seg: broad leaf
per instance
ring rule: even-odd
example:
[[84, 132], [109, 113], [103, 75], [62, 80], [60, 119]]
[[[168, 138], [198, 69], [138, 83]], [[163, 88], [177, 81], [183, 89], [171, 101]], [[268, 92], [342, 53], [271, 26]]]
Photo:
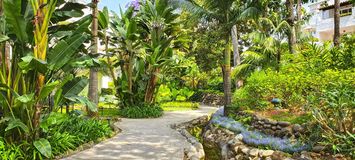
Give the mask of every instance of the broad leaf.
[[86, 97], [78, 96], [73, 96], [69, 98], [68, 99], [72, 101], [77, 101], [84, 105], [88, 107], [89, 110], [93, 112], [97, 112], [97, 106]]
[[1, 43], [6, 41], [10, 38], [4, 35], [0, 35], [0, 43]]
[[77, 96], [87, 85], [89, 81], [88, 80], [87, 78], [83, 77], [77, 77], [72, 80], [67, 82], [62, 88], [63, 90], [62, 95], [63, 93], [63, 97], [68, 98], [73, 96]]
[[29, 131], [28, 127], [20, 120], [18, 119], [11, 119], [9, 122], [9, 123], [6, 129], [5, 128], [5, 132], [15, 128], [19, 128], [25, 132], [26, 133], [30, 132]]
[[31, 70], [34, 70], [39, 72], [43, 74], [45, 74], [46, 73], [48, 69], [47, 67], [47, 63], [44, 61], [36, 58], [31, 55], [29, 55], [22, 58], [21, 58], [22, 60], [23, 61], [18, 64], [20, 68], [21, 68], [24, 73], [26, 73]]
[[51, 158], [52, 154], [52, 151], [51, 146], [48, 140], [43, 138], [42, 138], [38, 140], [33, 142], [33, 144], [38, 151], [47, 158]]
[[51, 50], [48, 57], [48, 61], [51, 69], [53, 70], [57, 70], [61, 68], [70, 61], [73, 57], [76, 52], [77, 54], [77, 49], [82, 45], [87, 38], [87, 36], [86, 35], [78, 34], [61, 41]]
[[57, 81], [47, 84], [41, 89], [38, 99], [39, 100], [46, 98], [59, 84], [59, 81]]
[[29, 104], [33, 102], [34, 100], [34, 93], [30, 94], [28, 94], [22, 95], [16, 98], [16, 101], [24, 104]]
[[18, 39], [22, 42], [26, 42], [28, 40], [28, 36], [26, 30], [26, 22], [23, 15], [21, 13], [22, 0], [4, 0], [3, 3], [4, 14], [6, 18], [6, 22], [9, 24], [10, 32], [16, 35]]

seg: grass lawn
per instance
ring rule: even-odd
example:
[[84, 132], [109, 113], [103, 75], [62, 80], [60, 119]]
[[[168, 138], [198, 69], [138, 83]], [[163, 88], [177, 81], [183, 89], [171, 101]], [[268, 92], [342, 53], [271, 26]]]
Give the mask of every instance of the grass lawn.
[[180, 111], [193, 110], [197, 110], [199, 107], [199, 103], [189, 102], [164, 102], [166, 103], [162, 103], [161, 106], [162, 107], [164, 111]]

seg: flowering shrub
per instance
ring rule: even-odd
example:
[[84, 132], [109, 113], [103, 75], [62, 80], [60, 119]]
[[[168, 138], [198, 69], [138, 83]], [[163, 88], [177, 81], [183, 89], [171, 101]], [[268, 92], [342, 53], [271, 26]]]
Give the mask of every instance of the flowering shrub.
[[280, 138], [267, 135], [257, 131], [250, 131], [240, 123], [231, 118], [225, 117], [223, 115], [223, 108], [217, 111], [212, 117], [211, 121], [212, 123], [228, 129], [234, 132], [239, 133], [243, 135], [243, 142], [249, 145], [256, 146], [262, 146], [269, 147], [273, 149], [278, 150], [289, 153], [299, 152], [310, 149], [310, 146], [297, 141], [293, 142], [289, 139]]

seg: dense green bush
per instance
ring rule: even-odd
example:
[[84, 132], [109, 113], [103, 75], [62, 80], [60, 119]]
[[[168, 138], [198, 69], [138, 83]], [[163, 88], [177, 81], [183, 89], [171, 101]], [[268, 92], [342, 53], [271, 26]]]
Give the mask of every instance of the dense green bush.
[[[18, 143], [7, 143], [0, 137], [0, 159], [8, 160], [23, 159], [41, 159], [45, 157], [51, 157], [63, 154], [64, 153], [69, 150], [75, 150], [79, 146], [87, 142], [92, 141], [97, 141], [101, 138], [111, 136], [112, 131], [108, 124], [95, 119], [87, 119], [83, 117], [79, 114], [74, 114], [68, 115], [54, 112], [42, 118], [43, 119], [40, 126], [41, 130], [40, 139], [39, 139], [32, 144], [28, 143], [27, 141], [23, 141]], [[41, 146], [42, 151], [38, 151], [38, 146], [36, 146], [36, 142]]]
[[150, 105], [140, 105], [142, 106], [138, 106], [126, 107], [120, 110], [119, 114], [123, 117], [128, 118], [155, 118], [159, 117], [163, 115], [163, 110], [160, 106]]
[[291, 72], [279, 72], [268, 70], [253, 73], [246, 81], [248, 85], [236, 91], [234, 95], [233, 102], [237, 105], [244, 108], [252, 108], [263, 109], [273, 106], [269, 101], [273, 98], [280, 98], [284, 103], [286, 107], [307, 107], [310, 101], [310, 97], [317, 98], [323, 93], [326, 92], [329, 85], [333, 82], [338, 82], [341, 84], [350, 84], [355, 85], [355, 79], [354, 81], [355, 74], [354, 70], [325, 70], [324, 72], [316, 73], [295, 71]]

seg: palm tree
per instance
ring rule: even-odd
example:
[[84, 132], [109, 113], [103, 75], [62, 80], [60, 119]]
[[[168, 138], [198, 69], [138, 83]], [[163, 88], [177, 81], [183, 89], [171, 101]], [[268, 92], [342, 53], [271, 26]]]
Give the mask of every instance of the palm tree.
[[334, 0], [334, 37], [333, 42], [335, 46], [338, 46], [340, 43], [340, 0]]
[[217, 22], [220, 27], [219, 28], [221, 34], [219, 38], [225, 40], [224, 59], [222, 65], [223, 76], [224, 86], [225, 116], [228, 112], [228, 107], [231, 103], [231, 48], [230, 44], [231, 40], [231, 34], [232, 26], [236, 24], [240, 20], [251, 15], [254, 16], [256, 15], [256, 9], [252, 8], [243, 7], [242, 4], [247, 7], [248, 2], [239, 1], [235, 0], [203, 0], [202, 2], [195, 0], [183, 0], [179, 2], [188, 10], [194, 13], [194, 15], [208, 22]]
[[243, 79], [244, 78], [254, 71], [259, 67], [267, 68], [269, 67], [273, 68], [277, 70], [279, 69], [279, 64], [281, 59], [282, 47], [282, 41], [285, 37], [285, 33], [290, 27], [286, 21], [282, 20], [281, 16], [274, 12], [269, 18], [261, 18], [254, 22], [257, 30], [249, 34], [249, 37], [254, 45], [249, 48], [248, 51], [243, 52], [243, 60], [241, 64], [235, 70], [236, 77]]
[[[92, 0], [92, 31], [91, 29], [92, 35], [92, 49], [91, 53], [92, 55], [96, 55], [98, 52], [98, 8], [97, 8], [99, 0]], [[98, 73], [97, 69], [92, 67], [91, 69], [90, 67], [90, 73], [89, 86], [88, 95], [89, 99], [95, 104], [98, 105]], [[96, 114], [95, 112], [91, 112], [87, 107], [87, 110], [90, 116], [96, 116]]]
[[295, 19], [293, 7], [294, 5], [294, 0], [286, 0], [287, 16], [287, 22], [289, 23], [290, 27], [288, 34], [289, 49], [290, 53], [295, 53], [296, 36], [295, 29]]

